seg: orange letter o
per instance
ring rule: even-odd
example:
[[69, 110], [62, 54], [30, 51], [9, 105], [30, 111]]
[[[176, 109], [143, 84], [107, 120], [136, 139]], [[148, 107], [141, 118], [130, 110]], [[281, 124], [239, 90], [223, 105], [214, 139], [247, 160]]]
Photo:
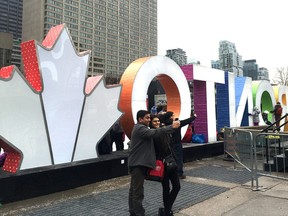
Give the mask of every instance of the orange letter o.
[[173, 111], [176, 116], [179, 116], [180, 119], [189, 117], [191, 112], [191, 104], [190, 91], [185, 77], [181, 69], [174, 61], [167, 57], [163, 56], [154, 56], [152, 57], [147, 57], [138, 59], [131, 63], [122, 75], [120, 82], [122, 85], [122, 89], [120, 99], [120, 108], [124, 113], [121, 119], [121, 123], [126, 134], [129, 139], [131, 138], [131, 134], [134, 124], [137, 122], [136, 115], [139, 110], [147, 110], [146, 101], [146, 97], [149, 85], [155, 77], [159, 80], [165, 91], [167, 99], [167, 111]]

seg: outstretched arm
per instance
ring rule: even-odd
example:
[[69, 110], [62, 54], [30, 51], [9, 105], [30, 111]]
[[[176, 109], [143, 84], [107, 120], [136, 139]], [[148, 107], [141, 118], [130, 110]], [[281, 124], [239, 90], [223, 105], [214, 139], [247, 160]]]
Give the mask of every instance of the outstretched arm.
[[180, 121], [180, 127], [182, 127], [189, 124], [196, 119], [197, 115], [195, 114], [189, 118], [185, 119]]

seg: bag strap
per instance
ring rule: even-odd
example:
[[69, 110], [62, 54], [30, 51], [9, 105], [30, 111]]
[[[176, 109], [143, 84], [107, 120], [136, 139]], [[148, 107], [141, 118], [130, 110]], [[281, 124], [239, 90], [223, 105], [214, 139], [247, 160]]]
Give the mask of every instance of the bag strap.
[[171, 134], [170, 137], [170, 142], [168, 143], [168, 147], [170, 152], [170, 156], [171, 154], [175, 160], [176, 157], [174, 152], [171, 148], [170, 143], [173, 143], [171, 142], [172, 140]]

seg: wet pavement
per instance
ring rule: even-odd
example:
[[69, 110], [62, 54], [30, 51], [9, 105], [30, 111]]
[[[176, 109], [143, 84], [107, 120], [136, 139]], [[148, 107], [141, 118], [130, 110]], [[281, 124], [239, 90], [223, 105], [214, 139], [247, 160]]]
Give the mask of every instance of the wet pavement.
[[[259, 177], [260, 190], [256, 191], [251, 189], [251, 176], [249, 172], [233, 162], [223, 160], [223, 156], [219, 156], [198, 161], [190, 162], [185, 164], [185, 171], [187, 178], [181, 181], [181, 189], [173, 207], [174, 216], [208, 215], [288, 215], [288, 182], [283, 180], [265, 177]], [[128, 201], [129, 175], [117, 178], [108, 180], [61, 192], [22, 201], [4, 204], [0, 208], [0, 215], [55, 215], [59, 216], [70, 215], [93, 215], [106, 216], [117, 215], [121, 216], [128, 215]], [[145, 193], [144, 206], [146, 210], [146, 215], [151, 216], [157, 215], [158, 208], [162, 206], [162, 191], [160, 183], [151, 181], [145, 181]]]

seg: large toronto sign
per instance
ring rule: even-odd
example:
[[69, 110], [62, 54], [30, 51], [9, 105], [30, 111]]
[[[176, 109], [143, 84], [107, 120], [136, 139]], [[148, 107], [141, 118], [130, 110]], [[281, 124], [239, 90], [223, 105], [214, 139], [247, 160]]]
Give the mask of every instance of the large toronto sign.
[[[284, 115], [287, 111], [287, 104], [288, 86], [273, 86], [266, 80], [258, 81], [254, 81], [249, 77], [237, 77], [232, 73], [194, 65], [189, 65], [181, 67], [188, 80], [193, 80], [194, 84], [194, 110], [201, 119], [199, 123], [199, 117], [197, 117], [196, 127], [197, 133], [202, 133], [206, 135], [208, 142], [215, 141], [216, 132], [225, 127], [253, 126], [252, 116], [248, 113], [252, 113], [254, 105], [255, 106], [259, 107], [261, 112], [273, 110], [275, 104], [278, 100], [282, 105]], [[260, 125], [266, 125], [261, 115], [260, 115]], [[274, 121], [272, 113], [270, 113], [268, 118], [272, 122]], [[284, 130], [286, 131], [286, 125]]]
[[[52, 166], [60, 164], [68, 164], [98, 157], [97, 144], [116, 121], [120, 119], [123, 127], [128, 138], [130, 138], [132, 128], [136, 120], [136, 114], [139, 109], [147, 109], [146, 101], [148, 86], [154, 78], [158, 79], [164, 88], [167, 98], [167, 109], [172, 111], [181, 119], [189, 117], [191, 110], [191, 96], [187, 81], [193, 81], [194, 112], [198, 115], [195, 125], [196, 133], [204, 133], [207, 142], [216, 141], [216, 131], [221, 127], [228, 127], [252, 125], [252, 120], [247, 114], [252, 111], [254, 105], [266, 110], [271, 110], [278, 100], [282, 103], [286, 113], [286, 103], [287, 87], [278, 86], [273, 88], [268, 81], [252, 82], [250, 77], [236, 77], [232, 74], [219, 70], [193, 65], [184, 66], [180, 68], [175, 62], [165, 56], [154, 56], [137, 59], [130, 64], [122, 75], [119, 85], [107, 86], [104, 81], [102, 76], [88, 77], [87, 73], [89, 65], [90, 51], [77, 53], [66, 25], [62, 24], [51, 29], [42, 43], [33, 40], [22, 43], [21, 48], [24, 70], [23, 75], [16, 66], [3, 67], [0, 71], [0, 97], [1, 101], [0, 118], [0, 145], [8, 154], [3, 170], [13, 172], [21, 170]], [[259, 124], [263, 124], [262, 117]], [[182, 128], [183, 135], [186, 128]]]

